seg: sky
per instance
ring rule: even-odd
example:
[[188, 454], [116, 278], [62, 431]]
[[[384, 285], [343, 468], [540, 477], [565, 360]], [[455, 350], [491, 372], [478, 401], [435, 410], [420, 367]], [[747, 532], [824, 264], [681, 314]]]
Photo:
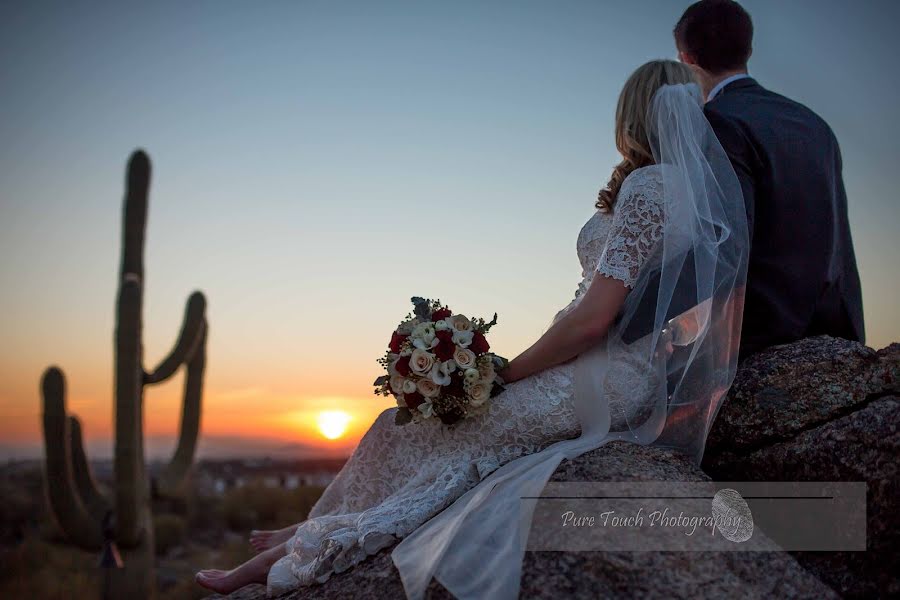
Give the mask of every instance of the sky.
[[[371, 394], [390, 332], [409, 311], [411, 295], [439, 298], [464, 314], [500, 318], [490, 337], [496, 351], [511, 358], [538, 338], [558, 309], [570, 302], [582, 274], [575, 251], [576, 237], [617, 160], [612, 133], [616, 98], [628, 74], [650, 58], [676, 58], [670, 30], [689, 2], [659, 0], [594, 2], [190, 2], [120, 3], [0, 2], [0, 458], [41, 455], [39, 378], [47, 365], [59, 365], [67, 375], [68, 409], [80, 417], [94, 457], [108, 455], [111, 442], [114, 314], [125, 162], [134, 148], [146, 149], [153, 164], [145, 258], [144, 365], [150, 370], [175, 343], [188, 294], [201, 289], [208, 300], [209, 333], [201, 453], [224, 447], [238, 454], [263, 447], [344, 454], [391, 400]], [[862, 280], [868, 343], [877, 349], [900, 339], [897, 166], [900, 162], [900, 77], [898, 73], [900, 2], [815, 0], [747, 0], [756, 30], [750, 71], [762, 84], [810, 106], [830, 123], [841, 143], [852, 230]], [[168, 453], [178, 425], [183, 374], [145, 393], [145, 430], [152, 454]], [[351, 418], [346, 436], [330, 442], [316, 428], [316, 416], [323, 410], [345, 410]]]

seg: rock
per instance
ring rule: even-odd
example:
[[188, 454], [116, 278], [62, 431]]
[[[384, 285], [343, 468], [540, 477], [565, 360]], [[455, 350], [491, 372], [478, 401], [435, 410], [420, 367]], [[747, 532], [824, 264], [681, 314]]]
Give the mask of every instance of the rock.
[[206, 597], [206, 600], [221, 600], [226, 598], [229, 600], [259, 600], [267, 598], [266, 593], [266, 588], [264, 585], [252, 584], [225, 596], [217, 594], [215, 594]]
[[[724, 597], [766, 598], [775, 596], [798, 598], [836, 598], [831, 589], [798, 565], [796, 561], [785, 552], [527, 552], [524, 560], [521, 598], [547, 599], [566, 598], [671, 598]], [[552, 477], [552, 481], [709, 481], [708, 477], [686, 458], [667, 450], [616, 442], [572, 460], [564, 462]], [[398, 574], [390, 558], [391, 548], [387, 548], [350, 570], [332, 576], [325, 584], [310, 587], [282, 596], [281, 600], [310, 599], [324, 600], [371, 597], [374, 590], [383, 598], [403, 598], [404, 592]], [[431, 600], [445, 600], [453, 597], [439, 584], [433, 580], [426, 596]], [[258, 588], [249, 595], [234, 595], [230, 598], [262, 598], [265, 590]]]
[[896, 573], [900, 572], [900, 561], [894, 549], [900, 545], [897, 457], [900, 453], [900, 392], [900, 344], [893, 344], [877, 352], [858, 343], [823, 336], [767, 350], [742, 363], [733, 386], [711, 430], [703, 463], [704, 470], [718, 480], [745, 481], [867, 481], [867, 552], [813, 552], [793, 553], [801, 564], [846, 597], [858, 598], [900, 594]]
[[772, 348], [750, 357], [741, 363], [733, 385], [709, 433], [706, 448], [706, 461], [723, 452], [745, 453], [754, 449], [789, 438], [858, 409], [873, 398], [893, 393], [900, 393], [900, 344], [893, 344], [878, 353], [860, 343], [824, 336], [820, 336]]
[[799, 552], [794, 554], [800, 563], [847, 598], [861, 598], [900, 595], [897, 575], [900, 571], [900, 555], [895, 551], [900, 545], [900, 481], [898, 477], [897, 457], [900, 452], [900, 397], [891, 396], [873, 400], [860, 410], [800, 434], [790, 440], [761, 448], [747, 455], [722, 454], [711, 468], [720, 480], [769, 481], [864, 481], [868, 483], [866, 516], [867, 524], [867, 552]]
[[[757, 598], [781, 597], [802, 598], [836, 598], [832, 590], [802, 568], [785, 552], [600, 552], [527, 552], [524, 560], [521, 598], [705, 598], [734, 597]], [[709, 477], [682, 455], [668, 450], [619, 442], [614, 442], [561, 465], [550, 479], [555, 482], [596, 481], [677, 481], [681, 482], [710, 481]]]

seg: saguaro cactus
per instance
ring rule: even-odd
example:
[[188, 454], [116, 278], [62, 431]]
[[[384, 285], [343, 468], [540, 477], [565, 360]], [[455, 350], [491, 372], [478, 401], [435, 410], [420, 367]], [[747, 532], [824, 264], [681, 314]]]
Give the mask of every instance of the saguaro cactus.
[[143, 393], [145, 386], [160, 383], [172, 376], [182, 364], [186, 366], [183, 408], [178, 444], [173, 456], [154, 484], [154, 491], [161, 495], [174, 495], [181, 491], [193, 460], [199, 428], [208, 325], [205, 316], [205, 297], [198, 290], [189, 297], [180, 334], [172, 350], [154, 370], [148, 372], [143, 369], [142, 308], [144, 285], [143, 251], [151, 167], [148, 155], [137, 150], [130, 158], [127, 171], [122, 234], [122, 255], [116, 308], [114, 410], [115, 433], [114, 482], [112, 498], [107, 498], [98, 490], [84, 452], [80, 423], [76, 417], [67, 414], [65, 404], [65, 379], [62, 371], [54, 366], [45, 371], [42, 380], [46, 489], [51, 510], [63, 532], [72, 543], [87, 550], [98, 550], [104, 542], [104, 520], [112, 516], [115, 541], [123, 551], [124, 568], [111, 573], [106, 592], [110, 597], [135, 599], [152, 597], [154, 590], [152, 518], [150, 508], [150, 487], [145, 468], [143, 441]]

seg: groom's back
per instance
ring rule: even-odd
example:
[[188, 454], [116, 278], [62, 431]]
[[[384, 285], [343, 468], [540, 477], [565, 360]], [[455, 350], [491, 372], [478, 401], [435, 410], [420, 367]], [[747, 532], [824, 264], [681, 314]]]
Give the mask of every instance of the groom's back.
[[741, 181], [751, 225], [751, 249], [742, 335], [742, 357], [767, 347], [813, 335], [823, 334], [863, 341], [864, 335], [860, 286], [847, 214], [847, 202], [841, 173], [842, 167], [838, 142], [828, 125], [809, 108], [764, 88], [748, 77], [731, 83], [705, 107], [706, 112]]

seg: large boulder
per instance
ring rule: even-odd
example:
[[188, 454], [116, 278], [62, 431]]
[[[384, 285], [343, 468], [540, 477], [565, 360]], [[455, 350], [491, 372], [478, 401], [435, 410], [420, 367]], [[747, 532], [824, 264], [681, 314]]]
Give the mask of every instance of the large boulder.
[[[781, 597], [804, 598], [831, 598], [836, 596], [830, 588], [804, 569], [786, 552], [536, 552], [528, 551], [524, 559], [521, 598], [547, 599], [570, 598], [672, 598], [727, 597], [758, 598]], [[565, 461], [552, 477], [553, 481], [710, 481], [707, 476], [682, 455], [657, 448], [614, 442], [571, 461]], [[309, 599], [330, 600], [371, 597], [375, 593], [382, 598], [403, 598], [404, 592], [397, 571], [390, 558], [391, 548], [387, 548], [350, 570], [333, 576], [324, 584], [305, 588], [281, 597], [282, 600]], [[432, 600], [453, 598], [439, 583], [432, 581], [427, 597]], [[265, 594], [262, 586], [235, 594], [231, 598], [260, 598]]]
[[703, 469], [716, 479], [726, 481], [863, 481], [867, 483], [867, 552], [793, 552], [799, 562], [845, 597], [858, 598], [900, 595], [900, 560], [895, 550], [900, 542], [900, 509], [897, 458], [900, 453], [900, 343], [877, 352], [858, 343], [823, 336], [767, 350], [744, 361], [709, 435]]
[[860, 409], [867, 403], [884, 396], [900, 393], [900, 343], [893, 344], [878, 352], [860, 343], [826, 336], [819, 336], [772, 348], [750, 357], [741, 363], [734, 382], [717, 416], [707, 439], [704, 467], [714, 463], [721, 453], [745, 454], [755, 449], [792, 438], [798, 434]]
[[898, 497], [900, 493], [897, 460], [900, 438], [898, 423], [900, 416], [900, 397], [892, 396], [872, 401], [858, 411], [799, 434], [793, 439], [759, 449], [731, 464], [721, 466], [723, 475], [720, 479], [743, 480], [830, 481], [864, 481], [868, 483], [866, 512], [867, 530], [867, 552], [813, 552], [793, 553], [799, 562], [846, 597], [865, 598], [900, 595], [897, 575], [900, 571], [900, 521]]

